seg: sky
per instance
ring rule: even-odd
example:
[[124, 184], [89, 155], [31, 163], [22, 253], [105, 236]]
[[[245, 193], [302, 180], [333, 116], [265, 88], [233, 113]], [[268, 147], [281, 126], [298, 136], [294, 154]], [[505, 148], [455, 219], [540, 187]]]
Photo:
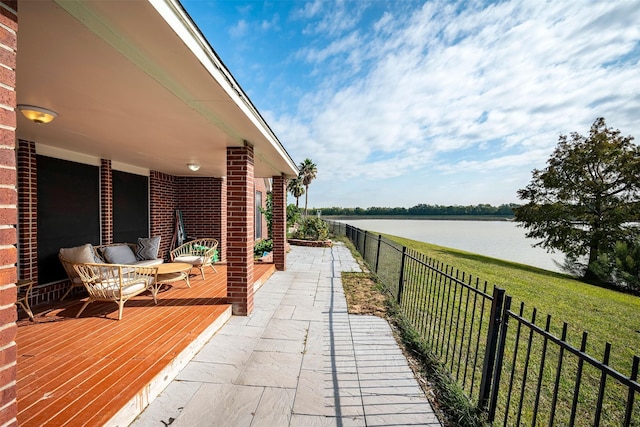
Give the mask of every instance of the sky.
[[252, 1], [180, 0], [184, 7], [297, 164], [309, 157], [317, 166], [317, 178], [309, 185], [308, 207], [410, 207], [421, 203], [433, 205], [461, 205], [518, 203], [517, 190], [530, 183], [532, 169], [543, 169], [561, 135], [586, 134], [597, 117], [604, 117], [608, 126], [640, 139], [640, 0], [612, 1], [563, 0], [447, 1], [375, 0]]

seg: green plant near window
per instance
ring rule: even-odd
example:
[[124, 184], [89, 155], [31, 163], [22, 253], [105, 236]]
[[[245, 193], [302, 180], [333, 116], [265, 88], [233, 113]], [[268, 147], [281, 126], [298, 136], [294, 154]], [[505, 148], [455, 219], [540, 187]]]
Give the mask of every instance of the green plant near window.
[[273, 248], [273, 244], [272, 240], [268, 239], [264, 239], [266, 240], [262, 240], [255, 242], [254, 249], [254, 255], [257, 257], [261, 257], [265, 255], [267, 253], [271, 252]]
[[293, 237], [304, 240], [326, 240], [329, 233], [329, 228], [327, 223], [319, 217], [303, 217], [298, 224], [298, 229]]

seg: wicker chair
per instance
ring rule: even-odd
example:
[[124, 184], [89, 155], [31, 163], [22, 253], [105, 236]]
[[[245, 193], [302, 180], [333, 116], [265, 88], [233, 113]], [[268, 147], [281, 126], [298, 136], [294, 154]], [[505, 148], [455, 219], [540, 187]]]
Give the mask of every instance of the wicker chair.
[[204, 269], [208, 266], [212, 268], [215, 273], [218, 273], [213, 264], [214, 260], [214, 255], [217, 250], [218, 244], [218, 240], [211, 238], [201, 238], [183, 244], [170, 252], [172, 262], [181, 262], [188, 263], [199, 269], [203, 280], [205, 279]]
[[157, 266], [144, 267], [118, 264], [81, 263], [72, 265], [81, 279], [89, 295], [88, 299], [75, 317], [79, 317], [90, 302], [99, 301], [115, 302], [119, 306], [118, 320], [121, 320], [125, 302], [133, 297], [147, 291], [157, 278]]
[[60, 253], [58, 256], [61, 263], [68, 277], [71, 284], [69, 288], [64, 294], [60, 300], [61, 302], [75, 287], [83, 287], [84, 285], [81, 279], [78, 274], [73, 267], [74, 263], [72, 261], [65, 259]]

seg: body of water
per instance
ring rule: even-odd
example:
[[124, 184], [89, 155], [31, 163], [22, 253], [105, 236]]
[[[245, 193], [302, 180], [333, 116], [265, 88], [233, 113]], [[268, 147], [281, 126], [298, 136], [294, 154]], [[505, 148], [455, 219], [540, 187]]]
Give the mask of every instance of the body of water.
[[388, 234], [446, 247], [453, 248], [504, 260], [512, 261], [553, 271], [561, 271], [558, 265], [563, 263], [565, 256], [561, 253], [547, 253], [545, 249], [531, 246], [537, 241], [525, 237], [525, 229], [518, 227], [517, 223], [509, 221], [440, 220], [400, 220], [396, 219], [354, 220], [339, 220], [361, 229], [379, 233]]

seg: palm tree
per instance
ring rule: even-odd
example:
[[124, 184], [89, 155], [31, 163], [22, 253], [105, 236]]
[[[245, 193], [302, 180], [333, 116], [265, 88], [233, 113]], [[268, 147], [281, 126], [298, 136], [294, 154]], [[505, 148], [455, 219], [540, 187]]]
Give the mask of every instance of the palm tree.
[[296, 208], [299, 208], [299, 198], [305, 193], [305, 189], [302, 182], [302, 178], [299, 176], [289, 180], [287, 184], [287, 189], [296, 199]]
[[302, 179], [302, 183], [305, 187], [305, 207], [304, 212], [305, 216], [307, 215], [308, 199], [308, 187], [312, 180], [316, 178], [317, 171], [317, 167], [315, 163], [311, 159], [307, 158], [298, 166], [300, 171], [299, 175]]

